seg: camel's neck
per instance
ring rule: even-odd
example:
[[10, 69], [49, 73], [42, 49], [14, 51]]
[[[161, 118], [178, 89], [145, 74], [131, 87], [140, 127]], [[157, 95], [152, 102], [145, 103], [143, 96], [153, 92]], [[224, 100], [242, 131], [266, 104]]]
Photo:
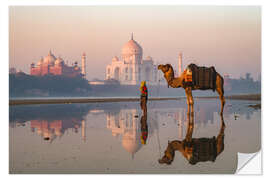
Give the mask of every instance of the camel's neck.
[[176, 88], [183, 87], [183, 83], [182, 85], [183, 80], [182, 75], [176, 78], [174, 77], [174, 73], [171, 72], [173, 71], [169, 71], [165, 73], [165, 78], [167, 81], [169, 86], [173, 87], [171, 88]]
[[171, 142], [170, 143], [171, 147], [174, 151], [179, 150], [177, 151], [181, 151], [182, 148], [183, 150], [183, 146], [181, 142], [182, 141], [175, 140]]
[[184, 157], [188, 160], [192, 157], [192, 152], [186, 151], [186, 147], [185, 149], [184, 146], [183, 142], [178, 141], [176, 140], [177, 141], [172, 141], [171, 144], [172, 149], [175, 151], [177, 151], [181, 152]]

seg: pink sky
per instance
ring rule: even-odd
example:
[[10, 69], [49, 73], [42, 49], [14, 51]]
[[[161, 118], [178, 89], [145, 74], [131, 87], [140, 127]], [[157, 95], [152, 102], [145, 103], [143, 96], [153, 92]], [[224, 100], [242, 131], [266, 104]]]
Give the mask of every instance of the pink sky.
[[155, 62], [164, 63], [171, 63], [176, 69], [177, 57], [179, 52], [183, 53], [184, 66], [194, 61], [198, 65], [210, 66], [214, 65], [217, 71], [223, 74], [230, 74], [231, 77], [238, 78], [245, 75], [249, 71], [256, 80], [261, 71], [261, 8], [258, 6], [46, 6], [39, 7], [35, 6], [17, 6], [10, 8], [10, 67], [15, 67], [29, 74], [30, 63], [34, 62], [37, 63], [41, 56], [46, 56], [50, 49], [56, 56], [60, 55], [66, 61], [70, 62], [78, 61], [80, 66], [81, 53], [85, 52], [87, 56], [87, 78], [90, 80], [94, 78], [104, 79], [106, 65], [110, 63], [113, 56], [120, 56], [122, 47], [130, 38], [131, 32], [134, 32], [134, 38], [142, 47], [144, 52], [143, 57], [152, 56]]

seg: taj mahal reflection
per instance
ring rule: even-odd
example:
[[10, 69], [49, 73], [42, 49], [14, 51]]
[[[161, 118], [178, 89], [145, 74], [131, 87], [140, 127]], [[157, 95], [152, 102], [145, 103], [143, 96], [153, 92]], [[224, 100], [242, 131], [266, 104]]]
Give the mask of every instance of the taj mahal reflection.
[[137, 117], [138, 111], [135, 109], [123, 109], [125, 110], [120, 110], [120, 112], [110, 112], [106, 114], [107, 124], [107, 128], [111, 130], [113, 136], [117, 137], [121, 135], [122, 137], [122, 145], [125, 150], [130, 153], [131, 153], [133, 157], [135, 153], [141, 148], [140, 137], [139, 127], [138, 120], [138, 115]]
[[[62, 105], [62, 109], [56, 105], [44, 106], [33, 106], [33, 108], [11, 107], [10, 114], [10, 119], [12, 119], [9, 125], [13, 128], [24, 126], [25, 123], [29, 123], [31, 132], [39, 136], [45, 141], [52, 143], [57, 139], [59, 139], [67, 133], [74, 134], [79, 134], [81, 138], [79, 139], [86, 143], [92, 143], [87, 141], [87, 131], [91, 131], [86, 124], [90, 124], [92, 128], [104, 128], [111, 132], [111, 135], [121, 142], [122, 148], [134, 158], [135, 154], [148, 144], [154, 136], [158, 136], [159, 130], [166, 128], [166, 125], [170, 123], [170, 127], [174, 128], [169, 130], [176, 133], [178, 135], [172, 138], [183, 139], [187, 131], [187, 122], [188, 124], [185, 105], [182, 107], [172, 107], [168, 108], [160, 106], [156, 107], [150, 106], [146, 116], [142, 115], [142, 111], [140, 110], [138, 105], [134, 103], [132, 106], [127, 106], [123, 104], [97, 105]], [[215, 105], [201, 105], [199, 106], [195, 106], [194, 121], [195, 127], [206, 126], [218, 123], [218, 112], [214, 112], [213, 109], [216, 110], [216, 107], [211, 107]], [[90, 123], [94, 121], [87, 116], [97, 114], [104, 123], [100, 123], [99, 127], [95, 124]], [[229, 106], [224, 109], [224, 117], [232, 118], [234, 112]], [[250, 116], [255, 111], [251, 109], [247, 111], [239, 111], [238, 114], [249, 113], [245, 116]]]
[[[146, 142], [142, 141], [143, 127], [142, 121], [146, 123], [147, 120], [147, 135], [148, 141], [154, 133], [154, 132], [158, 130], [162, 125], [161, 121], [165, 119], [169, 122], [173, 123], [175, 127], [175, 131], [177, 131], [178, 137], [176, 138], [182, 139], [186, 131], [186, 127], [188, 122], [186, 114], [187, 113], [185, 108], [178, 108], [164, 109], [166, 110], [160, 109], [153, 109], [147, 113], [147, 119], [143, 115], [139, 115], [141, 111], [135, 108], [133, 109], [121, 109], [120, 111], [110, 112], [106, 113], [107, 124], [107, 128], [111, 131], [112, 135], [121, 140], [122, 147], [134, 157], [135, 153], [139, 151], [142, 147], [142, 144], [147, 144]], [[204, 108], [201, 108], [196, 114], [196, 123], [200, 126], [205, 125], [209, 123], [214, 124], [214, 111], [211, 112]]]
[[[141, 115], [140, 110], [133, 108], [135, 109], [122, 109], [119, 111], [106, 113], [107, 127], [111, 132], [113, 137], [114, 136], [122, 141], [121, 142], [122, 146], [127, 152], [131, 154], [132, 158], [134, 158], [135, 153], [139, 151], [145, 143], [142, 139], [142, 131], [143, 131], [141, 127], [142, 125], [140, 121], [144, 118], [144, 124], [146, 124], [147, 118], [146, 120], [147, 116]], [[150, 136], [151, 136], [158, 127], [158, 125], [157, 121], [155, 121], [153, 117], [154, 117], [158, 118], [152, 113], [148, 113], [152, 115], [152, 118], [148, 120], [149, 122], [149, 126], [151, 127], [149, 131], [149, 135], [148, 134], [148, 128], [147, 131], [147, 136]]]

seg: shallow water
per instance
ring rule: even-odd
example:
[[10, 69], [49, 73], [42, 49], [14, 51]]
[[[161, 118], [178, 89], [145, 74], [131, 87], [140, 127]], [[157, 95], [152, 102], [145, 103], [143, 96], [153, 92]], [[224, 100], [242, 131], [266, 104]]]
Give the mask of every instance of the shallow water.
[[[235, 173], [237, 166], [237, 152], [250, 153], [259, 151], [261, 147], [261, 111], [247, 106], [261, 102], [251, 101], [227, 100], [224, 112], [224, 119], [226, 126], [224, 133], [224, 150], [211, 161], [198, 162], [193, 166], [181, 152], [176, 151], [174, 161], [169, 165], [159, 164], [158, 160], [163, 156], [169, 141], [185, 139], [188, 125], [185, 100], [172, 100], [170, 101], [149, 101], [147, 116], [148, 133], [146, 144], [142, 144], [141, 137], [141, 123], [142, 113], [138, 102], [99, 103], [81, 104], [65, 104], [14, 106], [10, 106], [10, 122], [9, 131], [10, 135], [9, 162], [10, 173]], [[196, 99], [195, 103], [194, 126], [192, 138], [210, 138], [219, 136], [221, 124], [221, 118], [218, 113], [219, 103], [218, 99]]]

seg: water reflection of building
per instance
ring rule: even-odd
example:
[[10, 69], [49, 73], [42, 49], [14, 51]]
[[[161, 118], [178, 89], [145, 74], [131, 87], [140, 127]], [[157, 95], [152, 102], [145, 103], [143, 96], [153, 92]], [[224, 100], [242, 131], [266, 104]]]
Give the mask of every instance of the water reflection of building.
[[65, 133], [65, 132], [70, 130], [75, 133], [79, 133], [81, 129], [81, 136], [83, 141], [86, 141], [86, 122], [85, 117], [88, 113], [89, 109], [89, 106], [85, 105], [67, 104], [69, 105], [54, 105], [20, 106], [15, 106], [10, 108], [9, 119], [10, 117], [10, 126], [13, 127], [25, 126], [25, 122], [29, 122], [31, 127], [31, 131], [41, 136], [45, 140], [47, 140], [51, 142], [58, 137], [62, 137]]
[[217, 107], [209, 107], [203, 106], [199, 106], [195, 112], [195, 121], [197, 124], [206, 126], [210, 120], [210, 124], [213, 124], [214, 122], [214, 113], [213, 109]]
[[[49, 138], [52, 142], [55, 138], [63, 136], [68, 129], [70, 129], [77, 134], [81, 128], [81, 135], [83, 140], [86, 141], [86, 122], [85, 117], [87, 114], [102, 115], [105, 113], [107, 122], [107, 128], [111, 130], [113, 136], [121, 136], [122, 145], [126, 150], [132, 154], [134, 154], [139, 151], [141, 147], [140, 136], [140, 120], [141, 116], [135, 117], [142, 110], [137, 110], [138, 105], [134, 103], [127, 104], [123, 103], [106, 103], [99, 105], [94, 104], [74, 105], [42, 105], [41, 107], [37, 106], [15, 106], [10, 108], [10, 127], [14, 127], [25, 126], [26, 122], [30, 121], [32, 131], [47, 139]], [[149, 137], [159, 128], [161, 121], [166, 123], [170, 122], [174, 123], [175, 129], [178, 133], [178, 138], [182, 140], [184, 134], [187, 121], [186, 116], [186, 104], [178, 105], [171, 104], [170, 107], [167, 103], [160, 101], [155, 106], [149, 108], [148, 117]], [[196, 126], [205, 125], [209, 123], [214, 124], [215, 114], [219, 112], [219, 107], [216, 103], [201, 101], [195, 104], [195, 119]], [[233, 114], [246, 115], [246, 119], [249, 119], [255, 110], [247, 106], [239, 106], [233, 102], [228, 101], [224, 111], [224, 117], [228, 118]], [[93, 128], [97, 125], [93, 124]]]
[[[174, 120], [175, 126], [177, 127], [178, 131], [178, 138], [180, 139], [184, 138], [183, 136], [185, 133], [185, 128], [187, 125], [187, 121], [186, 112], [187, 114], [186, 108], [172, 108], [168, 111], [167, 109], [163, 111], [163, 110], [156, 111], [159, 118], [165, 118], [169, 120], [170, 118]], [[199, 126], [203, 125], [205, 126], [210, 123], [210, 124], [214, 124], [214, 115], [215, 111], [213, 109], [217, 108], [214, 106], [207, 105], [209, 106], [199, 106], [195, 107], [195, 113], [194, 111], [195, 116], [194, 120], [197, 125]]]
[[30, 121], [31, 125], [31, 130], [33, 133], [35, 132], [39, 135], [43, 137], [44, 140], [47, 140], [51, 142], [58, 137], [60, 137], [64, 134], [66, 130], [71, 129], [76, 133], [78, 133], [79, 128], [81, 128], [81, 135], [83, 140], [85, 141], [86, 139], [86, 125], [85, 120], [73, 119], [75, 118], [68, 120], [55, 120], [51, 121], [45, 120], [32, 120]]
[[180, 109], [178, 113], [177, 111], [175, 116], [178, 124], [178, 138], [181, 139], [183, 138], [183, 133], [184, 135], [183, 130], [184, 130], [183, 127], [184, 127], [185, 115], [186, 114], [185, 109]]
[[140, 137], [139, 124], [138, 111], [135, 109], [123, 109], [118, 112], [108, 112], [106, 116], [107, 118], [107, 128], [111, 130], [112, 131], [112, 135], [117, 137], [122, 134], [122, 145], [125, 149], [127, 151], [133, 156], [141, 147]]

